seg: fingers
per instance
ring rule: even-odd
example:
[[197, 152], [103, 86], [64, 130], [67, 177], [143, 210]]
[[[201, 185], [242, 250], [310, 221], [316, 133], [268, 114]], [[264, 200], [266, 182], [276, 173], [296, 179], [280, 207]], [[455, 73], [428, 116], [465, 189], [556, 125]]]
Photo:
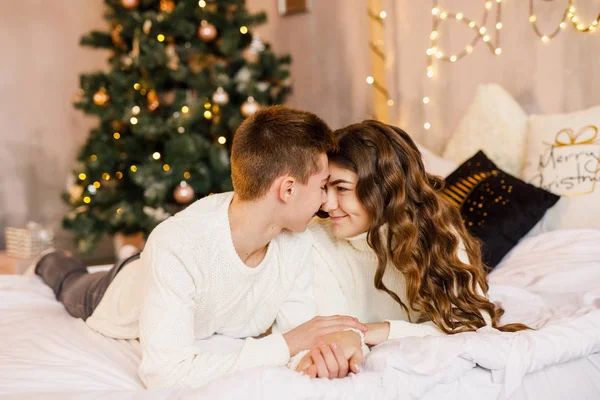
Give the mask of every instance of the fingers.
[[313, 348], [310, 353], [313, 361], [313, 362], [316, 367], [317, 371], [317, 376], [320, 378], [327, 378], [329, 377], [327, 367], [319, 349], [317, 348]]
[[[363, 358], [362, 351], [358, 350], [350, 360], [346, 360], [343, 351], [338, 344], [334, 343], [329, 346], [325, 345], [317, 348], [313, 348], [310, 353], [303, 358], [298, 366], [297, 370], [312, 378], [329, 378], [329, 379], [346, 377], [350, 370], [358, 374]], [[353, 365], [350, 369], [350, 362]]]
[[323, 357], [325, 361], [326, 366], [328, 370], [328, 377], [332, 379], [338, 377], [339, 368], [337, 360], [333, 353], [329, 345], [324, 345], [319, 348]]
[[313, 363], [310, 352], [309, 354], [308, 352], [301, 360], [298, 365], [296, 369], [296, 371], [303, 371], [313, 364]]
[[338, 363], [339, 370], [338, 371], [338, 378], [342, 378], [347, 376], [349, 367], [349, 364], [342, 350], [337, 343], [332, 343], [331, 348], [336, 359]]
[[349, 360], [349, 362], [350, 368], [352, 372], [356, 373], [360, 372], [360, 365], [362, 364], [363, 358], [363, 354], [361, 349], [360, 349], [354, 353]]

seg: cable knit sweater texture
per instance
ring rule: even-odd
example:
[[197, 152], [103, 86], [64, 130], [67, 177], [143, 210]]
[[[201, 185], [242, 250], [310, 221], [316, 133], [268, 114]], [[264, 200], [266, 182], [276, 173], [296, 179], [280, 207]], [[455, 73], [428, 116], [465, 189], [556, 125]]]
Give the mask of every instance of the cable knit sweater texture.
[[[336, 239], [331, 232], [330, 221], [315, 218], [309, 227], [313, 241], [312, 257], [315, 275], [313, 283], [318, 315], [329, 315], [336, 314], [351, 315], [366, 323], [388, 321], [390, 326], [388, 339], [393, 339], [411, 336], [443, 335], [445, 333], [432, 322], [410, 323], [405, 310], [387, 294], [374, 288], [374, 278], [378, 262], [376, 254], [367, 243], [366, 233], [347, 239]], [[382, 279], [387, 288], [397, 294], [404, 303], [408, 304], [406, 293], [406, 285], [403, 275], [393, 267], [388, 267]], [[468, 256], [462, 242], [459, 248], [458, 257], [463, 263], [468, 263]], [[488, 326], [492, 325], [488, 312], [482, 312]], [[419, 317], [418, 313], [411, 312], [411, 321], [417, 321]], [[478, 287], [479, 293], [483, 295], [482, 289]]]
[[[289, 350], [282, 334], [314, 317], [316, 310], [311, 284], [313, 277], [309, 259], [311, 242], [309, 232], [300, 234], [282, 233], [270, 242], [264, 259], [256, 268], [248, 268], [234, 250], [227, 211], [234, 193], [225, 193], [207, 197], [196, 202], [183, 211], [161, 223], [151, 234], [139, 260], [126, 266], [111, 284], [95, 312], [87, 321], [88, 325], [99, 332], [115, 338], [140, 338], [143, 352], [139, 375], [149, 388], [177, 385], [196, 387], [225, 374], [252, 367], [286, 364], [290, 358]], [[240, 347], [235, 350], [201, 342], [216, 335], [245, 339]], [[273, 334], [260, 339], [251, 338], [264, 333], [274, 322]]]

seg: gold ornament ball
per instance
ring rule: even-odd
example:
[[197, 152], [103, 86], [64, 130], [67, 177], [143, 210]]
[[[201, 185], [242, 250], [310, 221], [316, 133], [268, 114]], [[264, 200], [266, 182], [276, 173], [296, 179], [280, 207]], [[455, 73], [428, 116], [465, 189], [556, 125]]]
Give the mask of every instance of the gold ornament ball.
[[166, 47], [165, 51], [166, 51], [168, 61], [167, 65], [169, 69], [174, 70], [178, 70], [179, 68], [180, 58], [179, 58], [175, 44], [171, 43], [169, 43]]
[[210, 12], [212, 13], [216, 13], [218, 10], [218, 5], [215, 3], [209, 3], [211, 4], [207, 4], [204, 8], [205, 10]]
[[124, 8], [129, 9], [133, 9], [138, 7], [139, 5], [139, 0], [121, 0], [121, 4]]
[[145, 20], [143, 26], [143, 31], [145, 34], [149, 34], [151, 30], [152, 26], [152, 21], [150, 20]]
[[160, 3], [160, 10], [163, 12], [170, 13], [174, 10], [175, 6], [175, 2], [172, 0], [161, 0]]
[[252, 96], [250, 96], [247, 101], [242, 104], [241, 108], [241, 112], [244, 117], [249, 117], [255, 113], [259, 110], [261, 106], [258, 102], [256, 102]]
[[123, 26], [119, 24], [114, 27], [111, 32], [111, 38], [114, 45], [118, 47], [123, 48], [127, 46], [121, 37], [121, 33], [123, 28]]
[[77, 203], [80, 200], [84, 190], [83, 186], [77, 185], [78, 184], [74, 184], [68, 187], [69, 198], [69, 201], [73, 204]]
[[162, 93], [161, 92], [161, 96], [162, 102], [166, 105], [170, 105], [174, 102], [175, 98], [175, 91], [173, 90], [169, 90], [169, 91]]
[[229, 101], [229, 96], [227, 92], [221, 87], [220, 86], [212, 96], [213, 102], [219, 105], [224, 105], [228, 103]]
[[157, 109], [160, 105], [160, 100], [155, 90], [154, 91], [153, 89], [148, 92], [147, 97], [147, 106], [148, 110], [153, 111]]
[[215, 39], [217, 35], [217, 30], [215, 26], [211, 24], [204, 20], [203, 20], [198, 30], [198, 34], [201, 39], [205, 42], [209, 42]]
[[194, 197], [194, 192], [193, 188], [184, 181], [174, 189], [174, 197], [178, 204], [188, 204]]
[[97, 105], [100, 106], [105, 106], [110, 101], [110, 97], [108, 93], [107, 94], [106, 89], [102, 88], [94, 94], [93, 98], [93, 102]]

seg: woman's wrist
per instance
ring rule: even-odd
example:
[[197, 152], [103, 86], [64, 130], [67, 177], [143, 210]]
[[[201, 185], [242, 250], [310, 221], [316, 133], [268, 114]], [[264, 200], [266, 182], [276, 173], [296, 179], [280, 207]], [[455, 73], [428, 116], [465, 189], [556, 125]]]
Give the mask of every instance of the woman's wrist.
[[389, 334], [390, 330], [390, 326], [389, 322], [385, 321], [378, 323], [370, 323], [366, 324], [368, 329], [365, 333], [365, 343], [368, 345], [377, 345], [388, 339]]

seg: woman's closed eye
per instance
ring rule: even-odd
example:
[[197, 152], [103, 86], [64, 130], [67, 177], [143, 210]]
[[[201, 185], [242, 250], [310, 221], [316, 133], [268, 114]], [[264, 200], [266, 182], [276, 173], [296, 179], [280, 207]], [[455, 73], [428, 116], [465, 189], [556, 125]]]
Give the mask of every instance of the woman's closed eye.
[[350, 191], [350, 189], [338, 186], [337, 185], [336, 190], [339, 192], [346, 192]]

